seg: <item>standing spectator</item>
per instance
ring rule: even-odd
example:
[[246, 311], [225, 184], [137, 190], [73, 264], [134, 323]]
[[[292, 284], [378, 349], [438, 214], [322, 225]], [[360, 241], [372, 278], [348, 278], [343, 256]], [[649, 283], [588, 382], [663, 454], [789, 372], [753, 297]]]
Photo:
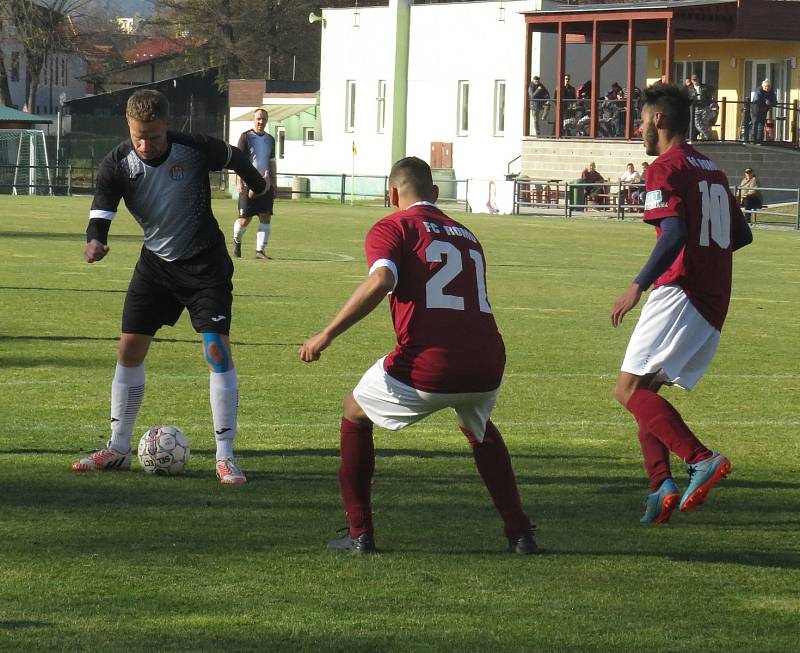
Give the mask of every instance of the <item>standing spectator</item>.
[[703, 84], [697, 74], [693, 74], [690, 79], [691, 84], [688, 89], [694, 115], [694, 125], [698, 135], [698, 140], [710, 140], [710, 133], [709, 126], [710, 118], [709, 111], [712, 99], [711, 90], [707, 85]]
[[522, 507], [508, 450], [500, 433], [490, 418], [503, 376], [506, 352], [486, 295], [484, 252], [475, 235], [434, 206], [438, 196], [428, 164], [414, 156], [395, 162], [389, 177], [391, 205], [399, 210], [377, 222], [366, 235], [366, 252], [370, 273], [323, 331], [305, 341], [298, 352], [304, 362], [316, 361], [333, 340], [374, 310], [387, 295], [398, 344], [390, 354], [379, 359], [365, 374], [344, 401], [340, 428], [341, 462], [339, 473], [340, 488], [348, 523], [348, 533], [328, 544], [329, 550], [367, 554], [375, 551], [371, 502], [372, 479], [375, 463], [373, 423], [394, 431], [413, 424], [442, 409], [452, 408], [462, 431], [471, 446], [476, 466], [502, 519], [510, 552], [522, 554], [537, 553], [534, 528]]
[[569, 74], [565, 74], [563, 79], [564, 81], [561, 91], [560, 101], [562, 102], [563, 119], [575, 118], [575, 112], [577, 96], [577, 92], [574, 86], [570, 85], [571, 78]]
[[748, 222], [751, 222], [752, 213], [756, 210], [762, 208], [763, 204], [762, 195], [760, 189], [760, 183], [752, 168], [746, 168], [744, 172], [744, 176], [739, 185], [740, 204], [744, 210]]
[[268, 192], [254, 199], [248, 197], [248, 188], [241, 177], [237, 176], [237, 187], [239, 194], [238, 206], [239, 216], [234, 224], [233, 237], [233, 256], [241, 257], [241, 240], [254, 215], [259, 215], [259, 225], [256, 243], [256, 258], [266, 260], [270, 258], [265, 252], [270, 236], [277, 175], [274, 137], [266, 131], [268, 116], [266, 109], [259, 108], [254, 111], [254, 127], [241, 134], [237, 147], [244, 152], [253, 165], [267, 182]]
[[225, 239], [211, 210], [209, 171], [231, 169], [246, 180], [253, 195], [267, 192], [266, 182], [240, 150], [212, 137], [167, 131], [168, 99], [155, 90], [140, 90], [131, 95], [125, 108], [130, 138], [113, 149], [101, 163], [87, 229], [84, 257], [89, 264], [102, 260], [109, 252], [108, 233], [121, 199], [144, 232], [144, 243], [125, 298], [116, 369], [111, 386], [111, 438], [106, 447], [72, 464], [73, 472], [119, 471], [131, 468], [131, 437], [145, 390], [145, 359], [155, 334], [164, 325], [174, 325], [185, 308], [195, 329], [202, 337], [204, 356], [210, 370], [210, 399], [213, 427], [216, 434], [216, 473], [223, 484], [243, 484], [247, 480], [234, 458], [233, 443], [237, 432], [238, 384], [229, 338], [233, 292], [233, 265], [225, 245]]
[[[648, 171], [644, 219], [656, 229], [656, 243], [647, 262], [612, 308], [611, 321], [615, 328], [639, 302], [644, 291], [654, 286], [643, 308], [628, 345], [615, 388], [615, 399], [633, 415], [638, 425], [638, 437], [651, 486], [641, 523], [666, 523], [676, 507], [685, 512], [698, 508], [713, 487], [730, 472], [731, 462], [721, 453], [708, 449], [688, 427], [676, 409], [658, 393], [664, 384], [691, 389], [702, 379], [716, 352], [731, 297], [733, 252], [753, 241], [751, 232], [733, 198], [726, 177], [716, 164], [684, 141], [690, 118], [690, 101], [685, 90], [673, 85], [656, 84], [645, 90], [643, 113], [643, 139], [647, 154], [658, 157]], [[682, 496], [670, 471], [670, 451], [688, 465], [688, 486]], [[709, 223], [710, 197], [716, 209]]]
[[550, 93], [541, 81], [539, 76], [534, 76], [528, 86], [528, 94], [531, 124], [531, 135], [538, 136], [542, 135], [542, 131], [549, 109]]
[[763, 142], [765, 139], [765, 125], [769, 114], [777, 104], [777, 98], [769, 79], [764, 79], [759, 88], [754, 91], [751, 104], [751, 111], [753, 126], [753, 138], [754, 142]]
[[583, 185], [584, 191], [585, 203], [605, 204], [603, 195], [607, 194], [606, 180], [596, 169], [596, 163], [592, 160], [584, 169], [581, 174], [580, 180]]
[[[742, 115], [741, 138], [743, 142], [750, 142], [753, 135], [752, 114], [752, 104], [750, 100], [742, 102]], [[751, 96], [755, 95], [751, 92]]]
[[639, 195], [639, 190], [638, 185], [641, 181], [640, 174], [636, 171], [633, 163], [628, 163], [625, 170], [619, 178], [619, 187], [618, 200], [620, 206], [638, 203]]

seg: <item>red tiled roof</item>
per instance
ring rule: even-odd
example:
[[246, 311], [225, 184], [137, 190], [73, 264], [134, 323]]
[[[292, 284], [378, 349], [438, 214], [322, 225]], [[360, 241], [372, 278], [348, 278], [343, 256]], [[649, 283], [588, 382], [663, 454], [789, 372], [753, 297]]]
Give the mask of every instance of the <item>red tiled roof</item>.
[[124, 53], [124, 59], [129, 64], [136, 64], [170, 55], [177, 54], [183, 51], [192, 43], [183, 39], [160, 37], [147, 39], [138, 43]]

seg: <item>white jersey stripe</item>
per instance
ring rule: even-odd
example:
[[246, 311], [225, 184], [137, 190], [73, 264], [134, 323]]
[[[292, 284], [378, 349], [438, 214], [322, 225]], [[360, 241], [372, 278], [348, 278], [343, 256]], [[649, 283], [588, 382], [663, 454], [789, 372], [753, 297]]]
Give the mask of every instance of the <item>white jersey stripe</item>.
[[388, 267], [393, 274], [394, 278], [394, 283], [392, 287], [392, 291], [394, 290], [399, 280], [398, 270], [396, 264], [392, 260], [383, 258], [376, 260], [370, 268], [369, 275], [370, 275], [376, 270], [381, 267]]
[[116, 214], [116, 211], [111, 211], [96, 209], [91, 209], [89, 215], [90, 219], [95, 218], [105, 219], [109, 220], [113, 220]]

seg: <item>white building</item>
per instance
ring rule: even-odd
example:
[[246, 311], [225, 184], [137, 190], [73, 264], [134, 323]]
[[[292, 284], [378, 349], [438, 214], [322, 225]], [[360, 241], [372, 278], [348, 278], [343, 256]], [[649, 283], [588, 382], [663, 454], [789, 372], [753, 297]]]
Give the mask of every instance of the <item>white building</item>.
[[82, 57], [74, 53], [54, 52], [47, 58], [40, 73], [39, 82], [34, 106], [26, 107], [26, 82], [29, 72], [24, 51], [16, 36], [16, 30], [11, 22], [0, 20], [0, 46], [4, 59], [13, 108], [26, 110], [32, 113], [51, 118], [54, 122], [50, 129], [55, 129], [55, 116], [65, 100], [86, 96], [86, 83], [79, 78], [86, 76], [87, 66]]
[[[525, 69], [525, 22], [521, 12], [560, 6], [548, 0], [529, 0], [413, 5], [407, 0], [391, 0], [388, 7], [325, 9], [315, 27], [322, 29], [320, 88], [321, 132], [313, 146], [313, 158], [304, 149], [302, 165], [288, 156], [280, 168], [309, 174], [350, 172], [353, 167], [357, 175], [386, 175], [393, 161], [403, 156], [417, 156], [431, 163], [434, 168], [450, 169], [457, 179], [473, 179], [485, 205], [487, 180], [499, 182], [497, 205], [502, 211], [510, 210], [510, 198], [501, 188], [505, 173], [519, 169], [524, 114], [527, 109]], [[555, 91], [556, 36], [533, 34], [531, 70], [540, 77], [553, 95]], [[590, 44], [569, 44], [566, 65], [576, 87], [590, 77]], [[624, 47], [603, 66], [600, 89], [625, 79], [626, 53]], [[646, 48], [636, 56], [642, 67], [635, 79], [645, 79]], [[603, 55], [612, 47], [604, 46]], [[357, 153], [353, 161], [353, 144]]]

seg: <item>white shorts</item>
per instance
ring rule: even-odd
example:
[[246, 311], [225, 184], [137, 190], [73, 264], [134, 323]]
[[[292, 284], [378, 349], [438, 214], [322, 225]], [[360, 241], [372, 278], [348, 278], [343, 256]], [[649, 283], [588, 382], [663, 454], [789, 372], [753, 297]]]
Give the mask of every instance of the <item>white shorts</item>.
[[486, 392], [460, 393], [431, 393], [418, 390], [401, 382], [386, 374], [383, 364], [384, 356], [367, 370], [353, 391], [354, 398], [373, 423], [390, 430], [398, 430], [415, 423], [444, 408], [452, 408], [456, 415], [459, 425], [472, 434], [477, 440], [482, 441], [485, 433], [486, 423], [490, 419], [500, 388]]
[[704, 319], [679, 286], [667, 285], [654, 289], [648, 297], [627, 348], [621, 370], [639, 376], [656, 373], [661, 381], [691, 390], [705, 374], [717, 350], [721, 333]]

